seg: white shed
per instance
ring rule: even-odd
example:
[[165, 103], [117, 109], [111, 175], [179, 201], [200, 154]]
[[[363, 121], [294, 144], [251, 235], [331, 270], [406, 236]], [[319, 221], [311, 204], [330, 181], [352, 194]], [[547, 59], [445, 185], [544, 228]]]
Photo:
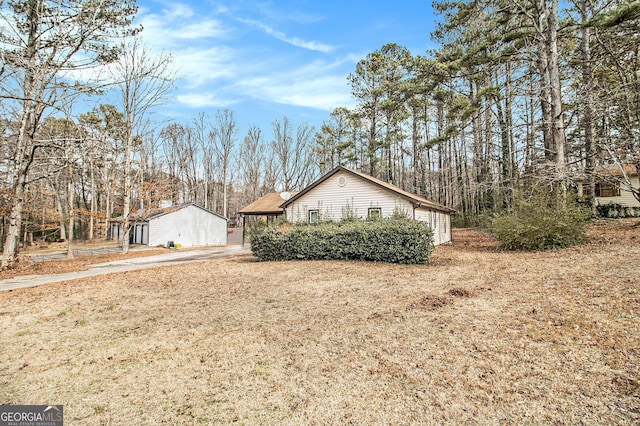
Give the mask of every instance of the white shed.
[[[130, 243], [153, 246], [166, 245], [169, 241], [184, 247], [219, 245], [227, 245], [227, 218], [203, 207], [192, 203], [187, 203], [145, 213], [137, 212], [131, 219]], [[121, 239], [124, 235], [122, 217], [111, 223], [111, 237]]]
[[390, 217], [396, 212], [400, 212], [415, 220], [428, 222], [434, 231], [434, 241], [436, 245], [451, 241], [451, 215], [455, 210], [403, 190], [398, 187], [365, 174], [351, 170], [342, 166], [338, 166], [305, 189], [280, 205], [285, 211], [287, 220], [291, 222], [316, 222], [322, 219], [339, 220], [343, 217], [349, 215], [365, 218], [373, 216]]

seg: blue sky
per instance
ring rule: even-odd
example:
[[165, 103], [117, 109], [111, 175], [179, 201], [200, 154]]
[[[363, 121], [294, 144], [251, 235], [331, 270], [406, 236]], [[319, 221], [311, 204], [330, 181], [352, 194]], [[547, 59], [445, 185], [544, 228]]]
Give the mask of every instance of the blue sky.
[[201, 112], [206, 112], [212, 119], [219, 108], [229, 108], [233, 110], [241, 130], [240, 138], [251, 124], [261, 127], [267, 139], [271, 136], [271, 122], [286, 115], [295, 126], [305, 121], [318, 129], [334, 108], [354, 105], [347, 79], [348, 74], [354, 71], [357, 62], [386, 43], [394, 42], [407, 48], [414, 54], [423, 54], [432, 46], [429, 36], [435, 24], [429, 0], [400, 0], [379, 2], [359, 0], [294, 0], [262, 1], [249, 0], [195, 1], [139, 0], [138, 24], [143, 25], [142, 38], [151, 51], [165, 50], [172, 53], [178, 77], [175, 90], [158, 112], [165, 119], [186, 123]]

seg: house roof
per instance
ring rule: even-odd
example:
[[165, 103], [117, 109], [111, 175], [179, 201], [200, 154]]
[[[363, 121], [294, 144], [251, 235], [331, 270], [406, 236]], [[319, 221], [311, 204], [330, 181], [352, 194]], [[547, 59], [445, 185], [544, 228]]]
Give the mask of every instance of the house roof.
[[[280, 205], [284, 200], [279, 192], [272, 192], [261, 197], [252, 203], [240, 210], [238, 213], [248, 215], [278, 215], [283, 214], [284, 210]], [[298, 192], [292, 192], [294, 196]]]
[[[609, 165], [608, 167], [599, 167], [596, 171], [599, 176], [606, 177], [608, 176], [613, 177], [619, 177], [623, 175], [621, 167], [613, 165]], [[633, 164], [626, 164], [623, 166], [625, 174], [631, 176], [638, 175], [637, 167]]]
[[[131, 213], [130, 220], [135, 221], [149, 221], [168, 214], [172, 213], [190, 206], [196, 207], [209, 213], [228, 221], [229, 219], [213, 211], [194, 203], [183, 203], [164, 208], [150, 209], [141, 209]], [[111, 220], [113, 221], [118, 222], [124, 221], [124, 216], [120, 216]]]
[[300, 198], [305, 194], [339, 172], [344, 172], [361, 179], [401, 197], [412, 203], [416, 207], [423, 207], [450, 213], [454, 213], [455, 209], [450, 208], [404, 190], [397, 186], [383, 181], [361, 172], [354, 171], [343, 166], [338, 166], [329, 172], [300, 192], [295, 195], [288, 200], [280, 204], [280, 208], [285, 208], [290, 204]]

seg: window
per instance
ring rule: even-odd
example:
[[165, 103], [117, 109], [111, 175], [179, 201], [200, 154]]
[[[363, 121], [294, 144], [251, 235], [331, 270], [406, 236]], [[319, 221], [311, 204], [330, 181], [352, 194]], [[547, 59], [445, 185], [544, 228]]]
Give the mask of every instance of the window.
[[436, 213], [432, 211], [428, 211], [428, 217], [427, 221], [431, 227], [434, 231], [436, 230], [437, 222], [437, 218]]
[[595, 197], [615, 197], [620, 196], [620, 191], [619, 187], [613, 184], [607, 183], [601, 182], [603, 183], [596, 183], [595, 188]]
[[308, 213], [308, 222], [311, 224], [317, 224], [319, 221], [319, 211], [317, 210], [309, 210]]
[[381, 208], [377, 207], [378, 208], [369, 208], [368, 211], [368, 219], [378, 219], [382, 218], [382, 215]]

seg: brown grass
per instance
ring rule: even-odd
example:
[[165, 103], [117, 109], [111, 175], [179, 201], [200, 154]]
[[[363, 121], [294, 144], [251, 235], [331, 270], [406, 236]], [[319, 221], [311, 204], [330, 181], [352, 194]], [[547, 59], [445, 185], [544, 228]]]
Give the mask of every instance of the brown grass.
[[[35, 274], [40, 275], [54, 274], [86, 270], [90, 265], [100, 263], [167, 253], [169, 249], [158, 247], [132, 251], [127, 254], [118, 253], [114, 253], [91, 255], [76, 255], [74, 259], [66, 260], [34, 261], [28, 254], [21, 254], [18, 258], [18, 262], [8, 269], [0, 270], [0, 279], [6, 279], [18, 276], [31, 275]], [[47, 254], [33, 250], [26, 253], [33, 254]]]
[[254, 262], [251, 255], [122, 274], [0, 293], [0, 399], [3, 403], [64, 404], [68, 424], [201, 424], [218, 423], [263, 424], [638, 424], [640, 420], [640, 293], [638, 275], [640, 248], [638, 221], [599, 222], [591, 231], [589, 242], [573, 249], [535, 253], [506, 253], [493, 251], [489, 238], [472, 230], [456, 231], [456, 244], [436, 248], [431, 266], [408, 266], [351, 262]]

